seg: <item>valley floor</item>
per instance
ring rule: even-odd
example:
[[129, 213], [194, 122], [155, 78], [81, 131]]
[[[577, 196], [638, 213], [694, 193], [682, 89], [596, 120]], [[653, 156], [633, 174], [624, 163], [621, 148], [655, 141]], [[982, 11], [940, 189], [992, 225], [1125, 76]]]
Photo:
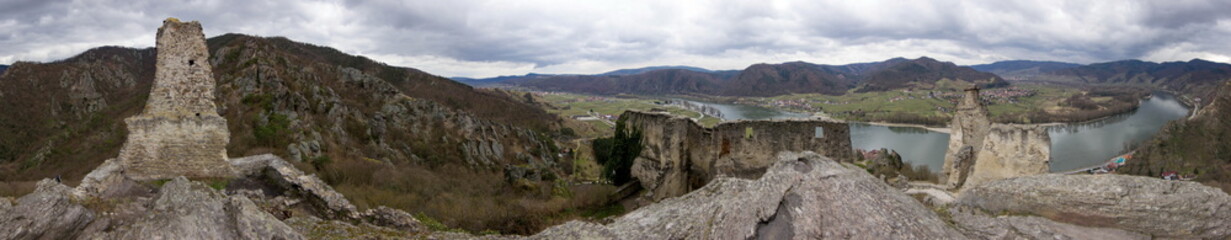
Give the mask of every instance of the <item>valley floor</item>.
[[[919, 127], [943, 133], [963, 92], [945, 79], [929, 90], [900, 90], [860, 93], [849, 93], [838, 96], [815, 94], [798, 94], [769, 97], [706, 97], [702, 100], [692, 96], [683, 98], [709, 102], [720, 102], [762, 107], [787, 112], [819, 115], [841, 120], [863, 122], [876, 125]], [[1130, 111], [1136, 108], [1139, 100], [1147, 95], [1140, 89], [1088, 89], [1046, 84], [1019, 84], [1009, 87], [983, 90], [981, 94], [994, 121], [1010, 123], [1060, 123], [1090, 121]], [[547, 111], [573, 121], [567, 124], [581, 137], [596, 137], [609, 135], [612, 127], [610, 123], [623, 112], [629, 110], [648, 111], [657, 110], [695, 119], [704, 126], [712, 126], [722, 121], [720, 117], [713, 116], [672, 104], [666, 104], [662, 100], [652, 96], [623, 96], [615, 97], [556, 92], [534, 92], [546, 104]]]

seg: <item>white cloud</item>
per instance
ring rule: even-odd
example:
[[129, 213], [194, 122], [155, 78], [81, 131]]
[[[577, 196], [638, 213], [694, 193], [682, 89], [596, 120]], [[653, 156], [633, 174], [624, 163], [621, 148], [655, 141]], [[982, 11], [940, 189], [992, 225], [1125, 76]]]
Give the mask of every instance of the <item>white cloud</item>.
[[957, 0], [893, 1], [794, 0], [778, 1], [701, 0], [695, 1], [562, 1], [544, 0], [510, 1], [486, 0], [432, 1], [376, 0], [372, 1], [292, 0], [250, 1], [243, 0], [157, 1], [62, 1], [18, 0], [0, 10], [0, 65], [18, 60], [49, 61], [65, 58], [95, 46], [110, 45], [145, 47], [153, 45], [153, 32], [165, 16], [202, 20], [207, 36], [234, 32], [264, 36], [279, 36], [367, 56], [390, 64], [412, 67], [443, 76], [485, 77], [529, 73], [597, 73], [615, 69], [659, 65], [690, 65], [714, 69], [739, 69], [758, 62], [805, 61], [830, 64], [877, 61], [889, 58], [927, 56], [963, 65], [1011, 59], [1051, 60], [1084, 63], [1135, 58], [1154, 61], [1187, 60], [1196, 57], [1226, 62], [1231, 50], [1225, 43], [1231, 32], [1231, 1], [1207, 0], [1139, 1], [1075, 1], [1051, 0], [961, 1]]

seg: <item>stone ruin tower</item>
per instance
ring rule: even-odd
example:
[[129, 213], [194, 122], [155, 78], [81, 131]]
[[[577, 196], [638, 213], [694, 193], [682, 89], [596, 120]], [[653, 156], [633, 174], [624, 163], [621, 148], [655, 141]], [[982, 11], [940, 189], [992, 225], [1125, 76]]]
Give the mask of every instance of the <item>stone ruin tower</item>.
[[143, 112], [135, 116], [125, 119], [129, 133], [126, 141], [119, 154], [118, 161], [123, 174], [135, 180], [162, 179], [183, 176], [193, 178], [232, 177], [235, 172], [228, 162], [225, 148], [229, 141], [229, 133], [226, 119], [217, 114], [214, 92], [215, 83], [208, 60], [209, 55], [201, 25], [197, 21], [183, 22], [169, 17], [158, 30], [156, 48], [157, 52], [155, 81]]
[[980, 98], [978, 85], [964, 90], [965, 94], [963, 98], [958, 104], [950, 124], [951, 132], [947, 151], [944, 160], [942, 181], [951, 188], [962, 185], [962, 181], [969, 175], [969, 171], [974, 164], [975, 156], [981, 148], [983, 142], [989, 131], [991, 123], [988, 117], [988, 111]]
[[958, 189], [968, 185], [976, 185], [995, 180], [1014, 177], [1049, 173], [1050, 151], [1050, 138], [1046, 128], [1039, 125], [1007, 124], [994, 124], [990, 122], [988, 111], [979, 96], [979, 90], [977, 86], [965, 90], [965, 95], [958, 106], [950, 126], [951, 130], [950, 140], [945, 157], [942, 180], [948, 189]]

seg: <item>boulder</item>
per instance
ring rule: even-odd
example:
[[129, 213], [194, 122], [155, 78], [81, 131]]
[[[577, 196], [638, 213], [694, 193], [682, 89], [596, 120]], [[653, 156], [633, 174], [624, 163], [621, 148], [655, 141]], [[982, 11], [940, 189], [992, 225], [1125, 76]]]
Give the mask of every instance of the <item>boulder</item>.
[[387, 227], [403, 231], [412, 232], [424, 232], [428, 230], [424, 225], [410, 214], [400, 210], [389, 208], [385, 206], [379, 206], [379, 207], [371, 209], [363, 213], [364, 219], [365, 221], [375, 225]]
[[45, 179], [37, 183], [37, 189], [32, 193], [18, 199], [15, 206], [8, 205], [8, 199], [0, 199], [0, 230], [0, 239], [70, 239], [78, 237], [88, 224], [96, 218], [95, 213], [83, 206], [73, 199], [72, 189], [50, 179]]
[[202, 183], [190, 181], [183, 177], [177, 177], [160, 188], [160, 194], [153, 202], [148, 214], [131, 224], [124, 226], [111, 226], [115, 230], [95, 235], [102, 238], [121, 239], [305, 239], [300, 234], [268, 213], [262, 211], [246, 197], [240, 196], [228, 197]]
[[680, 197], [670, 198], [627, 214], [606, 225], [578, 222], [571, 222], [545, 230], [531, 239], [784, 239], [846, 238], [869, 239], [965, 239], [962, 234], [949, 226], [936, 214], [913, 199], [870, 175], [864, 169], [839, 163], [831, 159], [809, 152], [800, 154], [783, 152], [761, 178], [753, 180], [729, 177], [718, 178], [701, 188]]
[[270, 181], [287, 193], [304, 199], [328, 219], [359, 220], [361, 216], [356, 206], [352, 204], [341, 194], [335, 191], [327, 184], [315, 176], [306, 174], [296, 168], [288, 162], [271, 154], [265, 154], [228, 160], [239, 175]]
[[[271, 154], [265, 154], [228, 160], [240, 175], [276, 186], [281, 195], [267, 201], [281, 209], [286, 209], [302, 202], [310, 205], [313, 212], [328, 220], [339, 220], [366, 223], [388, 228], [414, 233], [424, 232], [428, 229], [410, 214], [400, 210], [381, 206], [361, 212], [341, 194], [332, 189], [329, 185], [313, 175], [307, 175], [283, 159]], [[250, 195], [261, 196], [260, 191], [242, 191]]]
[[1110, 227], [1135, 231], [1156, 237], [1222, 239], [1231, 238], [1231, 196], [1220, 190], [1193, 182], [1171, 181], [1144, 177], [1120, 175], [1067, 175], [1050, 174], [1046, 175], [1012, 178], [991, 182], [966, 190], [958, 200], [958, 204], [976, 207], [994, 213], [1028, 214], [1040, 216], [1056, 221], [1094, 227]]
[[299, 233], [272, 215], [265, 212], [248, 198], [243, 196], [232, 196], [228, 198], [227, 212], [234, 219], [235, 225], [235, 231], [240, 239], [304, 239]]

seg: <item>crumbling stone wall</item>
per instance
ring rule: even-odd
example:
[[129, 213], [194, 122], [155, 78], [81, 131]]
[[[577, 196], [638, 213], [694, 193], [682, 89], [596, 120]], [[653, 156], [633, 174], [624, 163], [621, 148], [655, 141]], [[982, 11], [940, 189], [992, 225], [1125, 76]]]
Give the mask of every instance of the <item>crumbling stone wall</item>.
[[966, 90], [965, 96], [958, 106], [950, 126], [951, 130], [950, 140], [944, 163], [942, 180], [949, 189], [959, 189], [965, 186], [973, 186], [994, 180], [1015, 177], [1049, 173], [1050, 151], [1050, 140], [1046, 128], [1036, 125], [992, 124], [988, 118], [988, 112], [979, 97], [979, 89], [975, 87]]
[[118, 157], [121, 171], [128, 177], [139, 180], [162, 179], [183, 176], [192, 178], [213, 177], [234, 177], [234, 171], [228, 162], [225, 148], [229, 140], [226, 120], [218, 115], [214, 102], [214, 82], [208, 59], [208, 52], [201, 26], [197, 21], [183, 22], [169, 18], [157, 32], [157, 60], [154, 84], [143, 112], [125, 120], [128, 127], [128, 137]]
[[1046, 128], [1036, 125], [993, 124], [982, 145], [982, 149], [976, 156], [976, 161], [973, 166], [973, 170], [965, 181], [965, 185], [976, 186], [994, 180], [1024, 176], [1041, 175], [1049, 172], [1050, 140]]
[[[967, 169], [974, 164], [969, 162], [974, 159], [962, 157], [977, 155], [983, 143], [983, 138], [987, 135], [990, 122], [987, 109], [979, 98], [979, 88], [974, 87], [965, 90], [965, 94], [961, 102], [957, 106], [950, 125], [950, 138], [942, 169], [942, 179], [951, 189], [960, 186], [971, 170]], [[958, 155], [963, 147], [971, 147], [969, 155]]]
[[655, 201], [670, 197], [679, 196], [701, 187], [718, 176], [732, 176], [749, 179], [759, 178], [775, 160], [776, 154], [781, 151], [813, 151], [835, 159], [850, 161], [853, 155], [848, 124], [843, 122], [818, 120], [743, 121], [720, 124], [712, 128], [705, 128], [686, 118], [674, 117], [667, 114], [630, 111], [620, 115], [626, 124], [641, 131], [643, 135], [643, 150], [633, 164], [632, 174], [651, 194], [651, 199]]

